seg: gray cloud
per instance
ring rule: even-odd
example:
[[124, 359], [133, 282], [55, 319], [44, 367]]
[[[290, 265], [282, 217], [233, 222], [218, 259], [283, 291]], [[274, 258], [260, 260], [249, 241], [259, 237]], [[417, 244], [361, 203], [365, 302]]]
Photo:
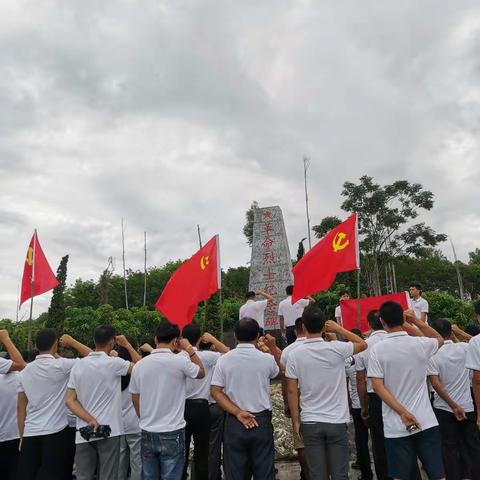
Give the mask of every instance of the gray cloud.
[[[127, 221], [127, 266], [141, 268], [143, 230], [148, 231], [151, 265], [190, 255], [196, 247], [196, 223], [200, 223], [205, 238], [220, 232], [224, 267], [247, 263], [250, 254], [241, 232], [245, 210], [253, 200], [282, 206], [293, 253], [299, 239], [305, 235], [301, 156], [311, 157], [310, 182], [311, 211], [313, 224], [326, 215], [339, 214], [341, 184], [366, 173], [385, 183], [402, 177], [421, 183], [436, 194], [436, 208], [420, 218], [453, 237], [462, 260], [478, 245], [476, 239], [480, 225], [478, 187], [480, 177], [479, 150], [480, 10], [475, 2], [386, 2], [368, 3], [270, 0], [259, 2], [117, 0], [72, 2], [45, 0], [41, 2], [7, 2], [0, 6], [0, 53], [2, 60], [0, 80], [0, 218], [2, 229], [0, 240], [0, 315], [13, 316], [25, 249], [34, 227], [38, 227], [41, 241], [54, 269], [63, 254], [70, 253], [69, 280], [98, 277], [109, 256], [120, 258], [120, 219]], [[38, 312], [48, 305], [48, 295], [38, 300]]]

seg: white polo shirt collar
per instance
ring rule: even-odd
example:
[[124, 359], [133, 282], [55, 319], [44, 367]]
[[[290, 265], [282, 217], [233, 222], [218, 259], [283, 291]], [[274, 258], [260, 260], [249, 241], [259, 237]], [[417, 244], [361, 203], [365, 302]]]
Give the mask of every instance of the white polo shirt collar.
[[105, 353], [107, 352], [101, 351], [93, 351], [89, 353], [88, 356], [109, 356]]
[[324, 342], [324, 339], [321, 337], [317, 337], [319, 338], [305, 338], [304, 342], [306, 343], [323, 342]]
[[369, 339], [370, 338], [378, 334], [384, 334], [388, 333], [384, 330], [382, 329], [380, 330], [375, 330], [369, 335]]
[[451, 340], [444, 340], [444, 345], [448, 344], [452, 344], [454, 342]]
[[153, 350], [152, 350], [151, 354], [166, 353], [168, 353], [173, 354], [172, 350], [171, 350], [168, 348], [158, 348]]
[[55, 359], [55, 357], [53, 355], [49, 354], [38, 354], [36, 357], [36, 359], [48, 358]]
[[392, 333], [387, 332], [388, 338], [392, 338], [398, 336], [408, 336], [408, 333], [404, 331], [400, 331], [396, 332], [390, 332]]
[[255, 348], [255, 345], [254, 345], [250, 343], [239, 343], [236, 348]]

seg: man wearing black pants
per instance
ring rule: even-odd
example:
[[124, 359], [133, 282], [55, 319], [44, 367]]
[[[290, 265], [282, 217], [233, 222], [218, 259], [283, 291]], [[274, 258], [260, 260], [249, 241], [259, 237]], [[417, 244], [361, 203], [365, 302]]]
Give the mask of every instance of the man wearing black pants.
[[225, 411], [211, 398], [212, 403], [209, 405], [211, 423], [210, 428], [209, 451], [209, 480], [221, 480], [222, 476], [221, 471], [221, 461], [223, 438], [225, 419]]
[[[201, 379], [186, 379], [186, 391], [185, 414], [186, 428], [185, 432], [186, 444], [186, 457], [183, 478], [187, 478], [188, 462], [191, 438], [193, 437], [194, 441], [193, 477], [197, 480], [209, 480], [209, 442], [211, 421], [210, 416], [210, 410], [208, 401], [210, 396], [210, 384], [215, 366], [222, 353], [226, 353], [230, 349], [206, 332], [202, 337], [199, 326], [191, 323], [183, 328], [182, 336], [190, 342], [203, 364], [205, 371], [205, 377]], [[217, 351], [198, 350], [200, 342], [214, 345]]]
[[273, 337], [267, 336], [265, 342], [273, 355], [261, 352], [255, 348], [259, 333], [258, 322], [250, 318], [243, 318], [235, 325], [235, 336], [239, 343], [236, 348], [220, 358], [217, 363], [211, 384], [212, 395], [217, 402], [226, 412], [224, 443], [224, 467], [227, 480], [245, 480], [248, 469], [252, 471], [254, 480], [275, 480], [273, 430], [271, 422], [271, 403], [269, 387], [270, 380], [278, 376], [279, 372], [278, 364], [281, 352], [277, 350]]

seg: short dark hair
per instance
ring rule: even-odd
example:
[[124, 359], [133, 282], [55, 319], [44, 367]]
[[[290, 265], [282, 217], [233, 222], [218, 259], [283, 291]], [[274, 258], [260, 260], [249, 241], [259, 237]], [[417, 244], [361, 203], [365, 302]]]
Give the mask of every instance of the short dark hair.
[[474, 310], [476, 315], [480, 315], [480, 300], [479, 300], [474, 303]]
[[296, 319], [294, 326], [294, 330], [298, 332], [303, 330], [303, 321], [301, 317], [300, 317]]
[[240, 342], [249, 342], [253, 341], [258, 338], [259, 333], [260, 329], [259, 325], [257, 321], [251, 318], [246, 317], [241, 319], [235, 324], [234, 331], [236, 339]]
[[56, 333], [55, 329], [51, 328], [44, 328], [37, 332], [36, 337], [36, 341], [35, 341], [37, 349], [41, 352], [50, 350], [58, 339], [57, 333]]
[[305, 328], [308, 333], [319, 333], [323, 330], [326, 320], [325, 316], [323, 312], [320, 308], [313, 306], [306, 308], [303, 313], [302, 317], [302, 321]]
[[96, 328], [94, 332], [94, 342], [96, 346], [101, 347], [106, 346], [108, 342], [115, 338], [116, 334], [114, 327], [107, 325], [101, 325]]
[[480, 326], [477, 324], [468, 324], [470, 325], [466, 326], [464, 331], [468, 334], [472, 336], [476, 336], [476, 335], [480, 334]]
[[294, 289], [293, 285], [288, 285], [285, 290], [287, 295], [292, 295], [293, 293], [293, 287]]
[[411, 288], [412, 287], [417, 289], [421, 292], [422, 292], [422, 288], [420, 284], [415, 282], [411, 282], [413, 283], [410, 283], [409, 287]]
[[191, 345], [195, 345], [201, 337], [202, 334], [200, 328], [196, 325], [192, 323], [185, 326], [182, 331], [182, 337], [186, 338], [189, 341]]
[[349, 295], [349, 291], [347, 290], [341, 290], [339, 293], [339, 297], [342, 297], [344, 295]]
[[180, 331], [178, 326], [169, 322], [162, 322], [157, 328], [155, 336], [157, 343], [169, 343], [174, 339], [180, 337]]
[[379, 312], [379, 316], [385, 323], [390, 328], [403, 325], [404, 321], [403, 316], [403, 311], [402, 307], [399, 303], [391, 301], [387, 301], [380, 306]]
[[362, 338], [362, 339], [364, 338], [362, 333], [360, 329], [358, 328], [354, 328], [349, 331], [352, 333], [353, 333], [358, 336]]
[[383, 326], [379, 318], [379, 311], [377, 310], [371, 310], [367, 315], [367, 321], [371, 329], [375, 331], [378, 330], [382, 330]]
[[248, 291], [245, 296], [246, 299], [251, 299], [256, 297], [256, 295], [255, 291]]
[[432, 328], [433, 328], [445, 339], [447, 339], [450, 335], [452, 331], [452, 327], [450, 322], [446, 319], [440, 318], [432, 321], [431, 324]]

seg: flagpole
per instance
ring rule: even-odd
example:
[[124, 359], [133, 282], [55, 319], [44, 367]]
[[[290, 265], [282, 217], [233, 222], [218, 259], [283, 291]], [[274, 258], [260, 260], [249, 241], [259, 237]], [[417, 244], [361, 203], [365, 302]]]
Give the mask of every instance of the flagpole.
[[144, 233], [144, 290], [143, 307], [147, 306], [146, 305], [146, 297], [147, 277], [147, 234], [145, 230]]
[[217, 254], [218, 274], [219, 296], [219, 303], [220, 325], [220, 336], [221, 341], [223, 341], [224, 329], [224, 325], [223, 316], [221, 310], [222, 300], [222, 296], [221, 273], [221, 266], [220, 247], [219, 236], [217, 233]]
[[123, 217], [121, 221], [122, 237], [122, 256], [123, 268], [124, 286], [125, 302], [126, 308], [128, 311], [129, 307], [128, 303], [127, 282], [126, 278], [125, 259], [125, 254], [124, 233], [124, 220]]
[[304, 180], [305, 200], [306, 210], [307, 224], [309, 247], [310, 250], [312, 248], [311, 241], [310, 221], [309, 210], [308, 188], [307, 187], [307, 171], [309, 167], [310, 163], [310, 160], [306, 157], [304, 155], [303, 159], [304, 169]]
[[361, 279], [360, 272], [361, 274], [360, 265], [360, 252], [359, 245], [358, 222], [358, 213], [356, 213], [356, 222], [355, 226], [356, 240], [356, 252], [357, 274], [357, 328], [361, 330], [361, 318], [360, 297], [360, 277]]
[[35, 271], [36, 249], [37, 235], [37, 231], [35, 228], [34, 233], [33, 249], [32, 262], [32, 270], [31, 287], [30, 310], [29, 317], [28, 340], [28, 348], [32, 350], [32, 333], [33, 311], [34, 291]]
[[197, 229], [199, 244], [200, 249], [201, 249], [203, 245], [202, 244], [202, 240], [201, 236], [200, 227], [198, 223], [197, 225]]

